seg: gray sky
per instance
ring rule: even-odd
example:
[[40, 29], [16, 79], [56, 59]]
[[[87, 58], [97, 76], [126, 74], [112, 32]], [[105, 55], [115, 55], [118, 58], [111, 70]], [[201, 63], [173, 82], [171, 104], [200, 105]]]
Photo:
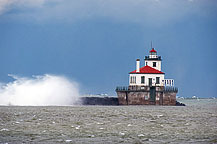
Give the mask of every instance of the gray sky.
[[190, 97], [194, 95], [201, 97], [212, 97], [217, 95], [217, 59], [216, 55], [217, 37], [217, 2], [213, 0], [112, 0], [51, 0], [0, 0], [0, 82], [7, 82], [12, 80], [6, 75], [11, 74], [25, 76], [49, 74], [64, 75], [76, 81], [80, 84], [83, 93], [108, 93], [115, 96], [115, 86], [128, 85], [128, 72], [135, 70], [135, 60], [138, 58], [142, 59], [150, 51], [150, 42], [153, 41], [154, 46], [163, 59], [162, 66], [162, 71], [166, 73], [164, 77], [175, 79], [175, 83], [179, 90], [178, 96]]

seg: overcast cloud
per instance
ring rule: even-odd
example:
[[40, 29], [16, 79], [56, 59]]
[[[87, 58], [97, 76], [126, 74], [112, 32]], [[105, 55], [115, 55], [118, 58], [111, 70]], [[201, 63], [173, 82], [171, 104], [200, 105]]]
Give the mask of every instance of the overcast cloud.
[[209, 0], [176, 0], [178, 1], [170, 0], [78, 0], [27, 0], [0, 0], [0, 15], [7, 15], [7, 18], [18, 19], [27, 19], [34, 22], [48, 22], [51, 20], [57, 20], [63, 22], [73, 22], [82, 19], [87, 19], [99, 17], [104, 17], [119, 21], [128, 21], [132, 22], [141, 23], [158, 24], [158, 23], [165, 24], [178, 21], [186, 16], [205, 16], [209, 14], [204, 7], [211, 6], [211, 10], [217, 8], [217, 2]]

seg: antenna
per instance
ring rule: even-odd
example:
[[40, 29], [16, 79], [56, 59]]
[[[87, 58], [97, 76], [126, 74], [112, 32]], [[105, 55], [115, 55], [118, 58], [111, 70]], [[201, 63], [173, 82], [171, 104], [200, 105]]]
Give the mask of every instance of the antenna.
[[151, 48], [153, 48], [152, 44], [152, 40], [151, 43]]

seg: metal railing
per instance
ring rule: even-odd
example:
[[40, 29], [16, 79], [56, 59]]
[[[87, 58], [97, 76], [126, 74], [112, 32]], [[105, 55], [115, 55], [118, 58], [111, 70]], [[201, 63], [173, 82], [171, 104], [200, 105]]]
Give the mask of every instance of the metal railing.
[[145, 60], [151, 59], [152, 60], [161, 60], [161, 56], [159, 56], [156, 58], [150, 58], [149, 56], [145, 56]]
[[[133, 91], [150, 91], [149, 87], [148, 89], [144, 89], [143, 87], [134, 87], [129, 89], [129, 87], [127, 86], [118, 86], [117, 88], [116, 86], [116, 91], [130, 91], [128, 92]], [[177, 93], [178, 92], [178, 88], [176, 87], [163, 87], [165, 88], [159, 90], [157, 91], [166, 92], [176, 92]]]
[[175, 83], [174, 85], [174, 79], [165, 79], [163, 80], [164, 82], [165, 87], [172, 87], [170, 86], [174, 87]]
[[128, 86], [118, 86], [117, 88], [116, 86], [116, 91], [128, 91], [128, 89], [129, 91]]
[[178, 92], [178, 88], [176, 87], [165, 87], [164, 90], [164, 92], [176, 92], [177, 93]]

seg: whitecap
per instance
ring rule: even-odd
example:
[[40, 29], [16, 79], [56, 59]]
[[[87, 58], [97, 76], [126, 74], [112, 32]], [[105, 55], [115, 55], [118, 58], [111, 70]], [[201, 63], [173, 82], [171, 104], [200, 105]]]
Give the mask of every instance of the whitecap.
[[4, 128], [0, 130], [1, 131], [10, 131], [8, 129]]
[[152, 139], [148, 139], [148, 141], [152, 141]]
[[120, 135], [124, 136], [125, 134], [126, 133], [120, 132], [119, 133]]
[[67, 142], [71, 142], [73, 140], [64, 140]]
[[164, 115], [157, 115], [157, 118], [159, 118], [163, 116]]
[[103, 125], [103, 123], [97, 122], [98, 125]]
[[94, 135], [89, 135], [89, 137], [93, 137], [92, 138], [96, 136]]
[[139, 134], [138, 137], [144, 137], [144, 134]]

